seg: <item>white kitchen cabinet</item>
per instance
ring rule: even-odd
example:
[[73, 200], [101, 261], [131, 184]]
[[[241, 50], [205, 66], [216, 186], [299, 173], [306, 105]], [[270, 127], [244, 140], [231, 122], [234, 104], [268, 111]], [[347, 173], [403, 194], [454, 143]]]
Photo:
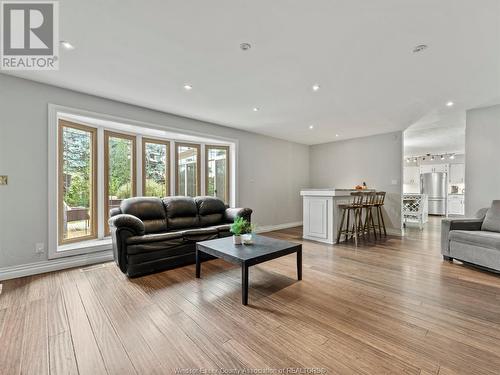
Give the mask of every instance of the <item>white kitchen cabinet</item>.
[[449, 167], [449, 165], [447, 164], [439, 164], [434, 166], [434, 171], [432, 172], [439, 172], [448, 173]]
[[433, 171], [433, 165], [421, 165], [420, 168], [420, 172], [421, 174], [428, 173], [432, 173]]
[[426, 164], [420, 166], [420, 172], [421, 174], [428, 173], [435, 173], [442, 172], [447, 173], [448, 171], [448, 164]]
[[450, 184], [462, 184], [464, 183], [465, 173], [465, 165], [463, 164], [451, 164], [450, 167], [449, 180]]
[[309, 236], [317, 239], [326, 240], [328, 237], [328, 229], [329, 209], [331, 210], [332, 199], [328, 197], [308, 197], [308, 199], [304, 199], [304, 232]]
[[351, 193], [356, 190], [348, 189], [308, 189], [306, 190], [301, 190], [300, 194], [303, 199], [303, 238], [305, 239], [332, 244], [336, 243], [337, 233], [340, 222], [342, 211], [338, 206], [352, 201]]
[[420, 183], [420, 174], [419, 167], [417, 166], [406, 166], [408, 167], [404, 167], [404, 184], [411, 185], [419, 185]]
[[449, 195], [448, 198], [448, 214], [451, 215], [464, 215], [464, 196], [462, 195]]

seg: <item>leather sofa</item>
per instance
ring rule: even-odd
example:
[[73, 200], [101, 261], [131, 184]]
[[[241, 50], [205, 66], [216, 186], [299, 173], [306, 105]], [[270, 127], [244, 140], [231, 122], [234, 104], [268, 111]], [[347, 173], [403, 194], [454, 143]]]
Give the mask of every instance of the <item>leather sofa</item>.
[[238, 215], [250, 221], [252, 210], [248, 208], [228, 208], [223, 201], [217, 198], [205, 196], [196, 197], [172, 196], [161, 199], [152, 197], [136, 197], [123, 200], [118, 208], [110, 210], [109, 226], [111, 231], [114, 259], [121, 271], [130, 277], [134, 277], [181, 266], [195, 262], [195, 242], [230, 236], [230, 225]]
[[446, 219], [442, 220], [441, 251], [444, 259], [450, 261], [455, 259], [495, 271], [500, 271], [500, 200], [494, 200], [490, 208], [481, 209], [476, 215], [476, 218], [466, 219]]

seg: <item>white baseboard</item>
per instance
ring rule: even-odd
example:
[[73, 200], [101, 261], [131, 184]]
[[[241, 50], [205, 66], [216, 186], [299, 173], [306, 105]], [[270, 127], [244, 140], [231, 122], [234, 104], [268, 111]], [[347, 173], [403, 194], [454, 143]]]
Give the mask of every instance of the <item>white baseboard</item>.
[[26, 264], [0, 268], [0, 280], [4, 280], [27, 276], [60, 270], [69, 268], [85, 266], [98, 263], [107, 262], [113, 260], [113, 254], [111, 250], [101, 252], [82, 255], [78, 255]]
[[301, 226], [303, 225], [303, 221], [297, 221], [299, 222], [295, 222], [280, 224], [275, 225], [261, 226], [257, 227], [256, 232], [256, 233], [260, 233], [274, 231], [284, 229]]

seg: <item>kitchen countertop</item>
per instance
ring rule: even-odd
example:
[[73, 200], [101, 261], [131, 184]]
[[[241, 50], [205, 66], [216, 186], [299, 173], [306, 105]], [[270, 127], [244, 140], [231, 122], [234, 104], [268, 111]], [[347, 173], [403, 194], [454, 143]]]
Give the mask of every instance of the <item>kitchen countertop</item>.
[[301, 196], [329, 196], [336, 197], [334, 196], [343, 197], [350, 196], [350, 193], [358, 191], [373, 192], [377, 190], [373, 189], [366, 189], [362, 190], [350, 189], [325, 188], [323, 189], [303, 189], [299, 192]]

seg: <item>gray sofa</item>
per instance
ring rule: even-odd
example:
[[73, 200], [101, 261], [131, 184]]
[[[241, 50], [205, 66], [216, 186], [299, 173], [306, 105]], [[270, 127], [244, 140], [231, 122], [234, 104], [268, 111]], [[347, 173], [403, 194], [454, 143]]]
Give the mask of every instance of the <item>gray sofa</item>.
[[490, 208], [481, 209], [477, 214], [476, 218], [468, 219], [446, 219], [442, 220], [441, 251], [444, 259], [451, 261], [454, 259], [480, 266], [488, 269], [500, 272], [500, 200], [494, 200]]

